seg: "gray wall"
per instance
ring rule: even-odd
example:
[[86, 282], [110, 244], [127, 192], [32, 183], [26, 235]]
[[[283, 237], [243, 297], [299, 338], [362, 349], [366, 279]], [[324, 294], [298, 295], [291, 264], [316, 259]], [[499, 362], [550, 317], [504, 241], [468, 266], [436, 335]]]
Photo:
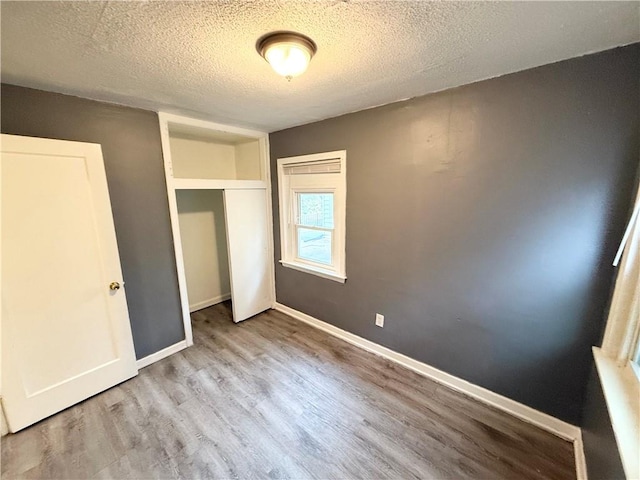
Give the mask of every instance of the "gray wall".
[[141, 358], [184, 339], [176, 271], [161, 148], [160, 132], [157, 115], [152, 112], [9, 85], [1, 85], [1, 133], [96, 143], [101, 144], [103, 153], [121, 261], [137, 358]]
[[[277, 301], [443, 370], [574, 424], [579, 423], [591, 360], [590, 347], [598, 340], [613, 273], [611, 263], [626, 222], [638, 159], [640, 51], [639, 44], [566, 61], [430, 95], [270, 134], [274, 206], [277, 206], [276, 158], [341, 149], [347, 149], [347, 281], [345, 285], [276, 265]], [[277, 207], [274, 214], [276, 260], [280, 250]], [[376, 311], [385, 315], [385, 329], [373, 326]]]

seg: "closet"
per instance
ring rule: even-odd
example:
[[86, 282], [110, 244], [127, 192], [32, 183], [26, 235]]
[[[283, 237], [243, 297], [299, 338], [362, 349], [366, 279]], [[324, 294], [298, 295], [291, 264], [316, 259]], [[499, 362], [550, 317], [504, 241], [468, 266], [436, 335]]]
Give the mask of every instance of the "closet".
[[187, 345], [192, 344], [190, 313], [228, 299], [232, 301], [233, 321], [239, 322], [272, 307], [275, 298], [274, 287], [271, 205], [268, 159], [268, 138], [267, 133], [231, 127], [165, 113], [159, 113], [163, 152], [180, 292]]

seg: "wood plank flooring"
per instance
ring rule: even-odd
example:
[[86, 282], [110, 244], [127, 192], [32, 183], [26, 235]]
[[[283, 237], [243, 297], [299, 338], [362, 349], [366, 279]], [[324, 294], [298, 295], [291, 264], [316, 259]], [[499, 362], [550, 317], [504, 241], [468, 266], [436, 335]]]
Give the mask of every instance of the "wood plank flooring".
[[21, 432], [2, 438], [2, 479], [27, 478], [59, 478], [140, 479], [145, 478], [322, 479], [370, 478], [375, 479], [575, 479], [575, 471], [572, 444], [389, 362], [272, 310], [240, 324], [232, 324], [229, 301], [193, 314], [194, 346], [144, 369], [135, 378], [64, 411]]

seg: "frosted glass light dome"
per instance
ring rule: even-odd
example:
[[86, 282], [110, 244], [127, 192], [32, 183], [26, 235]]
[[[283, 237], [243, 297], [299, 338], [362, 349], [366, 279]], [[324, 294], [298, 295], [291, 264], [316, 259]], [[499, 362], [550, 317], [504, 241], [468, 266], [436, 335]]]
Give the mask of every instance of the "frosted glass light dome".
[[311, 59], [317, 50], [315, 43], [309, 38], [303, 35], [293, 32], [275, 32], [266, 35], [259, 40], [257, 44], [257, 50], [278, 74], [290, 81], [294, 77], [298, 76], [305, 72]]

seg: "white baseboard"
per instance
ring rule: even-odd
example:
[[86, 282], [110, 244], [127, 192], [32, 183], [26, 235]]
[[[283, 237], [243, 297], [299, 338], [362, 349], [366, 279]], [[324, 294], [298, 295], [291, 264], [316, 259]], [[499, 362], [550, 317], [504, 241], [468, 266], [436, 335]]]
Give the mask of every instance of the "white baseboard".
[[274, 308], [279, 311], [363, 349], [392, 361], [433, 380], [510, 414], [520, 419], [552, 433], [559, 437], [573, 442], [576, 453], [576, 469], [579, 480], [586, 480], [586, 470], [582, 445], [581, 429], [578, 427], [484, 388], [454, 376], [431, 366], [351, 333], [282, 304], [276, 302]]
[[194, 303], [189, 305], [189, 309], [190, 313], [212, 306], [227, 300], [231, 299], [231, 293], [227, 293], [203, 301]]
[[152, 354], [137, 360], [136, 364], [138, 369], [141, 369], [154, 363], [186, 348], [187, 348], [187, 343], [185, 339], [177, 343]]

